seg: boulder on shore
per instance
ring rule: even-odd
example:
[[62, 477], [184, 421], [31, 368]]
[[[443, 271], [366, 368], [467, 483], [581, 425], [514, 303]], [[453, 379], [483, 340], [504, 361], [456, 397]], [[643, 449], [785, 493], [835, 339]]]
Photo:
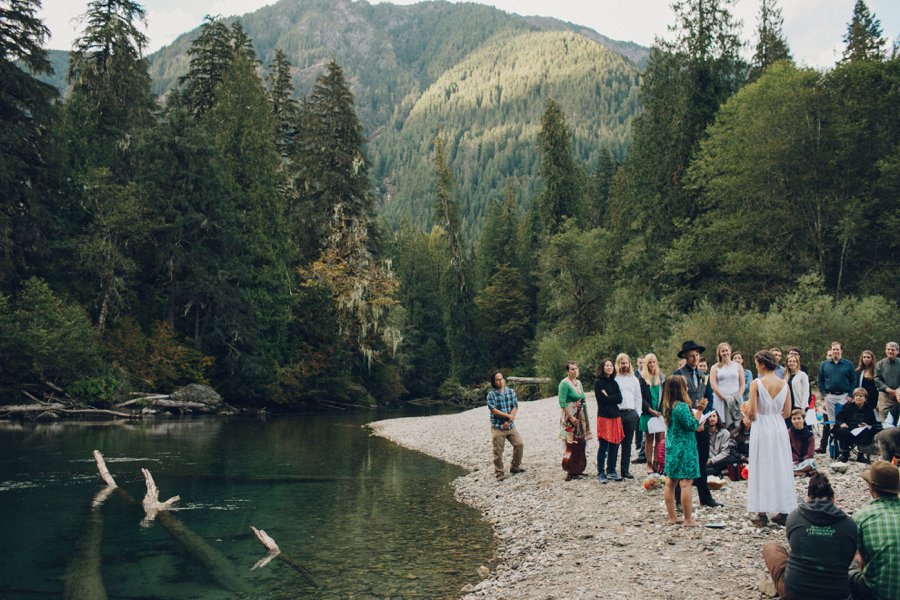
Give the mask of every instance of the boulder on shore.
[[211, 387], [203, 384], [189, 384], [173, 392], [169, 397], [173, 400], [181, 402], [190, 402], [202, 404], [206, 406], [209, 412], [216, 412], [225, 407], [222, 397]]

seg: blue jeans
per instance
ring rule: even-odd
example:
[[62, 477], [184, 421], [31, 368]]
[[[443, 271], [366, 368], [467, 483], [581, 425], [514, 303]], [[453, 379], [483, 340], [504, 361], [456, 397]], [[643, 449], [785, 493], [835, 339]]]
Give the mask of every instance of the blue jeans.
[[[616, 472], [616, 463], [618, 455], [619, 444], [613, 444], [601, 438], [599, 441], [599, 446], [597, 458], [598, 473]], [[607, 465], [604, 470], [604, 463]]]

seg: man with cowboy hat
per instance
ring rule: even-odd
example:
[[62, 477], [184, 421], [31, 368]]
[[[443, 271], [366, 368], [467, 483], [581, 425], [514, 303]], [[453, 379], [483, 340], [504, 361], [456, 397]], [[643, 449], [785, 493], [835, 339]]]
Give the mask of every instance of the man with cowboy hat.
[[861, 475], [867, 483], [873, 501], [856, 513], [853, 518], [857, 525], [858, 549], [857, 560], [859, 565], [850, 568], [850, 582], [854, 600], [897, 600], [900, 596], [900, 497], [900, 472], [896, 466], [887, 461], [877, 461]]
[[[698, 367], [700, 355], [705, 351], [705, 347], [698, 345], [693, 340], [684, 342], [677, 356], [685, 360], [685, 365], [672, 373], [675, 375], [680, 375], [686, 379], [688, 392], [693, 408], [704, 396], [708, 401], [706, 412], [713, 410], [712, 391], [708, 383], [708, 376], [703, 374]], [[698, 490], [700, 504], [709, 507], [718, 507], [723, 505], [714, 499], [708, 487], [705, 465], [708, 460], [710, 443], [708, 433], [705, 427], [701, 427], [695, 434], [697, 444], [700, 469], [700, 477], [693, 481]], [[675, 498], [679, 498], [677, 492]]]

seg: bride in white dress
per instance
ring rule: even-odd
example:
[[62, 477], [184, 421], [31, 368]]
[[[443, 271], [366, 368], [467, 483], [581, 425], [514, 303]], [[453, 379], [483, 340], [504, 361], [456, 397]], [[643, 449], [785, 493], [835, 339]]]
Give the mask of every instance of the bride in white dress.
[[760, 527], [768, 522], [766, 513], [778, 513], [773, 522], [783, 525], [788, 513], [797, 507], [790, 442], [784, 419], [790, 415], [792, 405], [790, 391], [785, 381], [775, 375], [776, 359], [769, 351], [760, 351], [754, 357], [760, 377], [751, 383], [747, 415], [752, 422], [750, 441], [748, 489], [748, 511], [757, 515], [751, 520]]

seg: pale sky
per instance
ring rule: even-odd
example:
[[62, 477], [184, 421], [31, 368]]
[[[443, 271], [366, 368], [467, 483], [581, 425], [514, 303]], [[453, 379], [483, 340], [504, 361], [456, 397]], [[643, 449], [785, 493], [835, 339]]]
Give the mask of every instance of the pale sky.
[[[674, 21], [669, 0], [483, 0], [479, 3], [492, 5], [506, 11], [523, 15], [550, 16], [589, 27], [613, 39], [636, 42], [649, 47], [657, 36], [668, 37], [667, 26]], [[794, 57], [798, 64], [820, 68], [829, 68], [840, 58], [843, 48], [842, 40], [856, 0], [781, 0], [785, 34]], [[148, 18], [149, 53], [171, 42], [179, 35], [200, 25], [205, 15], [242, 15], [275, 2], [271, 0], [143, 0]], [[55, 49], [69, 49], [79, 29], [76, 18], [85, 12], [88, 0], [43, 0], [42, 18], [51, 31], [51, 38], [45, 46]], [[900, 0], [868, 0], [867, 5], [880, 21], [884, 34], [892, 43], [900, 32]], [[743, 22], [743, 39], [755, 42], [754, 36], [759, 0], [737, 0], [732, 6], [732, 13]], [[394, 4], [410, 4], [419, 0], [394, 0]]]

